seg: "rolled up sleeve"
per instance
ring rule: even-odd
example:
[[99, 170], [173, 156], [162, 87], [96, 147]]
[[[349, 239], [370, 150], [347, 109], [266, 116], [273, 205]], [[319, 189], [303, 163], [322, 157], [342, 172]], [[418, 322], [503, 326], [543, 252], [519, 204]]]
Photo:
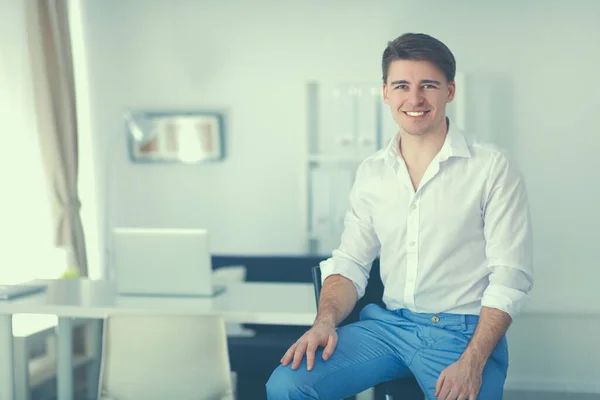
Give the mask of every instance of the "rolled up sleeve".
[[368, 200], [368, 195], [365, 191], [369, 177], [367, 169], [364, 163], [357, 170], [356, 177], [349, 198], [349, 206], [344, 219], [344, 229], [339, 247], [333, 251], [332, 257], [320, 263], [322, 283], [329, 276], [338, 274], [347, 278], [353, 282], [356, 289], [358, 299], [364, 296], [372, 264], [380, 249], [380, 243], [373, 228], [371, 206]]
[[519, 171], [501, 152], [497, 156], [490, 173], [490, 183], [485, 204], [484, 215], [484, 233], [486, 241], [486, 254], [490, 271], [489, 284], [482, 298], [482, 306], [495, 308], [507, 313], [513, 318], [519, 314], [527, 303], [534, 281], [532, 226], [527, 193], [524, 181]]

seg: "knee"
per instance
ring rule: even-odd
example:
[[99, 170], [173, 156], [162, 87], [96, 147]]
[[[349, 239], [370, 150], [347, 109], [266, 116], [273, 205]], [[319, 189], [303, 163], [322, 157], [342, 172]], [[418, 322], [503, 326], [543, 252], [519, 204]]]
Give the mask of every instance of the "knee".
[[273, 372], [266, 384], [267, 400], [279, 400], [320, 399], [311, 384], [305, 378], [303, 371], [297, 370], [292, 370], [290, 366], [285, 367], [280, 365]]

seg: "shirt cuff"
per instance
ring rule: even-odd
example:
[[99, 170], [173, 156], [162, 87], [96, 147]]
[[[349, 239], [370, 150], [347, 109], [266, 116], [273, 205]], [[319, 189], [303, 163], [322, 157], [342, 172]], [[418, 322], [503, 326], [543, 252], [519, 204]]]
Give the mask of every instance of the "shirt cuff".
[[498, 309], [509, 314], [512, 319], [521, 313], [522, 310], [529, 297], [528, 294], [517, 289], [512, 288], [496, 284], [490, 284], [486, 290], [481, 301], [481, 305], [486, 307]]
[[321, 262], [320, 264], [321, 274], [321, 283], [323, 283], [327, 277], [338, 274], [352, 281], [357, 291], [357, 300], [363, 297], [365, 292], [368, 281], [368, 272], [364, 270], [361, 266], [350, 260], [343, 258], [334, 257]]

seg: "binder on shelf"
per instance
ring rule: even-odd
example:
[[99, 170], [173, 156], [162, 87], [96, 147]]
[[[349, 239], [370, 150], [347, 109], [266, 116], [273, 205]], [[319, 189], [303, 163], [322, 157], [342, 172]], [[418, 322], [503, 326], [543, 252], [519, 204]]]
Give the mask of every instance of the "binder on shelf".
[[379, 112], [378, 108], [381, 103], [381, 93], [375, 85], [365, 84], [359, 86], [356, 98], [357, 112], [357, 124], [355, 128], [355, 151], [358, 157], [365, 158], [374, 153], [377, 149], [379, 130]]
[[382, 141], [381, 137], [384, 127], [383, 115], [389, 117], [389, 109], [382, 110], [381, 87], [379, 83], [359, 83], [325, 84], [313, 82], [308, 84], [308, 150], [306, 166], [308, 170], [308, 241], [310, 252], [322, 254], [329, 254], [339, 246], [344, 227], [344, 220], [348, 207], [349, 196], [354, 180], [357, 168], [364, 159], [374, 153], [381, 147]]
[[328, 232], [330, 225], [329, 223], [331, 183], [330, 176], [327, 170], [322, 168], [315, 168], [310, 171], [309, 205], [310, 207], [310, 222], [309, 231], [314, 238], [320, 237], [324, 232]]
[[[349, 198], [354, 181], [355, 171], [348, 169], [338, 168], [332, 172], [333, 177], [332, 182], [332, 192], [336, 195], [332, 196], [331, 219], [333, 240], [338, 246], [344, 229], [344, 222], [346, 214], [349, 208]], [[329, 250], [333, 251], [334, 247]]]
[[333, 121], [333, 126], [331, 133], [334, 137], [333, 143], [334, 143], [333, 153], [337, 155], [346, 156], [351, 156], [355, 154], [355, 128], [357, 116], [356, 97], [356, 89], [351, 86], [343, 86], [332, 91], [333, 111], [331, 117]]

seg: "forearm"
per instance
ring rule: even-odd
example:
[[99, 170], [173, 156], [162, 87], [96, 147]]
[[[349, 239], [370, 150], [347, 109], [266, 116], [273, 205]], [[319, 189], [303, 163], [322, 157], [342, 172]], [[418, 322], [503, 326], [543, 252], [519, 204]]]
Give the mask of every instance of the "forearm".
[[337, 274], [327, 277], [323, 283], [319, 302], [318, 313], [314, 324], [322, 323], [337, 327], [349, 314], [355, 306], [357, 299], [357, 291], [352, 281], [341, 275]]
[[466, 361], [474, 367], [482, 371], [487, 361], [498, 343], [505, 334], [512, 321], [510, 315], [505, 312], [498, 309], [486, 307], [482, 307], [480, 314], [479, 321], [474, 334], [469, 344], [463, 353], [460, 359]]

